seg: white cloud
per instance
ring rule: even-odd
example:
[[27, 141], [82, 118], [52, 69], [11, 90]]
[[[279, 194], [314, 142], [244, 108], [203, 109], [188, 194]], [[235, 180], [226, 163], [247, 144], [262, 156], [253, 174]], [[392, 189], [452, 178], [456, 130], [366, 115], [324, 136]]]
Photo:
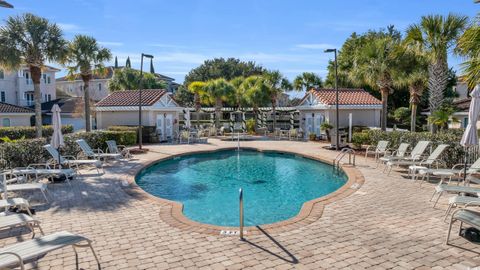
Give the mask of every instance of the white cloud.
[[66, 33], [80, 34], [81, 33], [87, 33], [87, 31], [86, 31], [79, 26], [75, 24], [67, 23], [57, 23], [58, 26]]
[[152, 43], [147, 45], [153, 47], [166, 48], [170, 48], [174, 49], [187, 48], [186, 46], [170, 44], [158, 43]]
[[313, 43], [311, 44], [299, 44], [295, 45], [296, 48], [307, 49], [323, 50], [331, 48], [336, 48], [336, 46], [331, 44], [323, 43]]
[[104, 46], [112, 46], [117, 47], [125, 45], [121, 42], [117, 42], [103, 41], [99, 41], [98, 43]]

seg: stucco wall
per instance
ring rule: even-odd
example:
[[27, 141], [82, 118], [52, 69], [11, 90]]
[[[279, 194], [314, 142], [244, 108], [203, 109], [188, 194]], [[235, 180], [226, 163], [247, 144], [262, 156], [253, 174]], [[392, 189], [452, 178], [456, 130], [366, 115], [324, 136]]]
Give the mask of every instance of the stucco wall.
[[6, 118], [10, 119], [10, 126], [31, 126], [31, 122], [30, 121], [31, 115], [19, 115], [7, 114], [4, 114], [0, 115], [0, 126], [3, 127], [4, 119]]

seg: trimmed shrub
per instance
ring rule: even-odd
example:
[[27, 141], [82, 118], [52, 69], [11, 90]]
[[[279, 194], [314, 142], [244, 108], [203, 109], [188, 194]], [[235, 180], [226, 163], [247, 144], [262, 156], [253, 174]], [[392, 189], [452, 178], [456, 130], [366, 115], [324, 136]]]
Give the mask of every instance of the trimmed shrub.
[[134, 126], [109, 126], [107, 129], [107, 130], [112, 131], [137, 131], [138, 129], [138, 127]]
[[450, 167], [458, 163], [463, 163], [465, 152], [464, 147], [459, 144], [464, 130], [457, 130], [453, 129], [433, 134], [429, 132], [412, 132], [398, 131], [384, 132], [380, 130], [367, 130], [360, 133], [354, 133], [352, 137], [352, 141], [355, 147], [360, 148], [361, 145], [376, 145], [381, 140], [387, 140], [390, 142], [389, 147], [391, 149], [397, 149], [400, 143], [409, 143], [412, 149], [419, 141], [424, 140], [431, 141], [431, 150], [441, 144], [446, 144], [450, 145], [441, 157], [446, 163]]
[[[43, 145], [48, 144], [49, 140], [45, 137], [40, 139], [26, 139], [13, 142], [4, 143], [0, 144], [0, 157], [6, 161], [6, 168], [20, 167], [24, 167], [34, 163], [42, 163], [52, 158], [43, 147]], [[108, 140], [115, 140], [117, 144], [126, 145], [131, 145], [136, 144], [137, 136], [135, 131], [126, 131], [122, 132], [118, 131], [96, 131], [88, 133], [83, 132], [64, 135], [65, 146], [62, 147], [60, 152], [64, 155], [78, 156], [81, 152], [81, 149], [75, 141], [79, 139], [83, 139], [94, 149], [100, 149], [104, 151], [107, 147], [106, 142]], [[0, 168], [5, 166], [5, 164], [0, 164]]]
[[[7, 137], [12, 140], [23, 139], [21, 138], [29, 139], [36, 138], [35, 127], [1, 127], [0, 130], [0, 138], [5, 137]], [[53, 127], [51, 126], [43, 126], [42, 128], [42, 132], [43, 136], [48, 137], [52, 135], [53, 133]], [[71, 125], [64, 125], [66, 126], [62, 126], [62, 133], [65, 134], [73, 133], [73, 126]]]

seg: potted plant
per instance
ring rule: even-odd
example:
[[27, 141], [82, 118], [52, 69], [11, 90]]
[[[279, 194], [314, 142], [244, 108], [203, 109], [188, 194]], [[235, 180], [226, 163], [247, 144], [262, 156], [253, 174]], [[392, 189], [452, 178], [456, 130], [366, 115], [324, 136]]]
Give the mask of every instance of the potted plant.
[[324, 131], [325, 131], [327, 138], [328, 141], [332, 140], [331, 139], [330, 134], [330, 130], [334, 127], [328, 122], [323, 122], [320, 127], [321, 130]]
[[309, 133], [309, 140], [314, 141], [316, 138], [316, 134], [314, 133]]

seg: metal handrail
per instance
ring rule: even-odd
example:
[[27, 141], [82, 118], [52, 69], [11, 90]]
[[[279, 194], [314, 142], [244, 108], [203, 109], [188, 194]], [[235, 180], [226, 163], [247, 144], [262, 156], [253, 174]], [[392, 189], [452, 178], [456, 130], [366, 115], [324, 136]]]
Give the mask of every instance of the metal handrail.
[[239, 190], [239, 210], [240, 226], [239, 230], [240, 240], [244, 240], [243, 235], [244, 223], [244, 219], [243, 202], [243, 191], [241, 187]]
[[[354, 150], [350, 148], [345, 148], [341, 150], [341, 151], [336, 157], [333, 162], [334, 168], [338, 168], [340, 164], [340, 161], [344, 158], [347, 153], [349, 157], [349, 161], [348, 164], [351, 165], [355, 166], [355, 159], [356, 155]], [[353, 156], [353, 164], [352, 161], [352, 154]]]

